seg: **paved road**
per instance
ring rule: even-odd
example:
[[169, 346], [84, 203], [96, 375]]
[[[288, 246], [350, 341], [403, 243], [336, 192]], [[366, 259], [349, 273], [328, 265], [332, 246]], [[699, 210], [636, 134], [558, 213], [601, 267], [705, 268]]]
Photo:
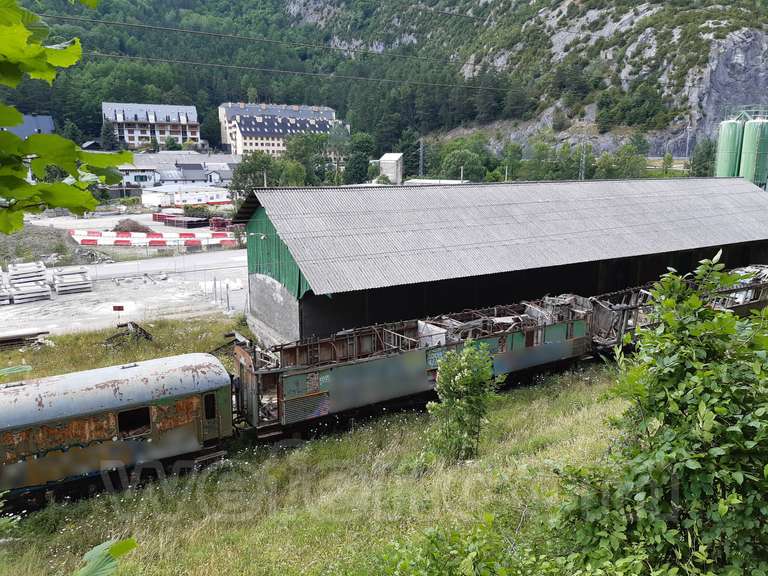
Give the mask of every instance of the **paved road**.
[[120, 321], [148, 322], [159, 318], [185, 318], [213, 314], [236, 314], [244, 311], [247, 303], [247, 271], [245, 250], [196, 253], [195, 254], [88, 266], [94, 283], [94, 292], [88, 293], [53, 296], [53, 300], [0, 307], [0, 326], [7, 332], [29, 329], [39, 329], [58, 334], [112, 327], [119, 319], [112, 306], [119, 305], [125, 309], [119, 316]]
[[154, 274], [164, 272], [169, 274], [190, 273], [201, 274], [207, 270], [213, 275], [216, 269], [221, 269], [221, 274], [240, 269], [245, 270], [247, 266], [247, 250], [228, 250], [204, 252], [193, 254], [183, 254], [176, 256], [162, 257], [131, 261], [91, 265], [87, 266], [93, 280], [141, 274]]

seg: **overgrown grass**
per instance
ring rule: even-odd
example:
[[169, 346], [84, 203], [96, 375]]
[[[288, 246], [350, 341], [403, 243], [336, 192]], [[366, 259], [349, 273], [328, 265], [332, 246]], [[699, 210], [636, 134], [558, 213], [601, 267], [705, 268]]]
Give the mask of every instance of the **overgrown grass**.
[[[48, 340], [49, 344], [38, 347], [0, 352], [0, 368], [25, 364], [32, 366], [32, 371], [0, 378], [0, 384], [18, 380], [24, 380], [107, 366], [123, 364], [155, 358], [195, 352], [209, 352], [228, 342], [224, 335], [234, 329], [247, 334], [247, 327], [240, 320], [221, 316], [197, 318], [192, 321], [162, 320], [144, 323], [143, 327], [153, 335], [153, 341], [126, 339], [120, 343], [110, 346], [104, 344], [105, 339], [118, 332], [117, 328], [52, 337]], [[225, 354], [220, 356], [227, 367], [231, 369], [231, 358]]]
[[158, 482], [142, 490], [101, 496], [76, 504], [54, 505], [21, 521], [19, 541], [0, 547], [0, 575], [26, 576], [67, 573], [88, 548], [109, 538], [133, 535], [141, 546], [125, 562], [121, 575], [213, 575], [370, 574], [376, 572], [377, 559], [392, 541], [412, 538], [429, 526], [468, 526], [489, 511], [519, 540], [534, 540], [561, 496], [554, 470], [566, 464], [583, 464], [599, 458], [610, 440], [606, 419], [621, 412], [622, 403], [604, 397], [613, 377], [607, 368], [593, 366], [545, 378], [535, 386], [513, 390], [494, 399], [477, 460], [450, 467], [437, 465], [424, 471], [419, 462], [429, 416], [414, 412], [384, 416], [346, 432], [330, 435], [283, 451], [275, 447], [247, 447], [222, 466], [193, 476]]

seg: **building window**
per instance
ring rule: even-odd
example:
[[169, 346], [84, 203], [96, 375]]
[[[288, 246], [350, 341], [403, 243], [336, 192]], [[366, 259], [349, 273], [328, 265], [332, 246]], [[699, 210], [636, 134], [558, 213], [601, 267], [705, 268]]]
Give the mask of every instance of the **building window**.
[[118, 432], [121, 438], [125, 439], [147, 435], [151, 432], [151, 428], [150, 407], [143, 407], [118, 413]]

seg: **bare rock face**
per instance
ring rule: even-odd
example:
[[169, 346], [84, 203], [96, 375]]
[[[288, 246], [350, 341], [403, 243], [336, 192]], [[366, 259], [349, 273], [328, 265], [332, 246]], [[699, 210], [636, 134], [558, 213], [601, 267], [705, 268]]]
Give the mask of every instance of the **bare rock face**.
[[768, 37], [764, 32], [753, 29], [743, 29], [730, 33], [722, 40], [712, 39], [708, 63], [701, 69], [694, 69], [688, 72], [683, 93], [674, 95], [682, 107], [688, 109], [688, 114], [665, 130], [654, 132], [648, 135], [652, 155], [661, 155], [668, 151], [677, 156], [685, 156], [691, 153], [697, 141], [706, 138], [717, 138], [719, 123], [740, 107], [747, 106], [768, 106]]
[[323, 0], [287, 0], [285, 8], [288, 13], [299, 20], [301, 24], [307, 24], [314, 25], [320, 28], [324, 28], [330, 24], [340, 11], [338, 8]]
[[729, 111], [735, 107], [747, 105], [768, 105], [768, 38], [764, 32], [751, 29], [743, 29], [729, 34], [725, 39], [713, 42], [710, 53], [710, 59], [697, 85], [693, 86], [688, 96], [689, 105], [692, 112], [692, 122], [697, 134], [711, 137], [716, 135], [719, 123]]

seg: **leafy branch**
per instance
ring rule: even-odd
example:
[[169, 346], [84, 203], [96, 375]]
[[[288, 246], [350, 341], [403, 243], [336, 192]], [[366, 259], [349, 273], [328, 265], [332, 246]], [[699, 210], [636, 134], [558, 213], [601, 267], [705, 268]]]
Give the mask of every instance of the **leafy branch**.
[[[36, 134], [24, 140], [4, 129], [0, 134], [0, 232], [9, 233], [22, 229], [24, 214], [56, 207], [66, 208], [79, 215], [94, 208], [98, 204], [89, 189], [92, 185], [117, 183], [121, 179], [113, 168], [120, 163], [130, 162], [131, 153], [103, 154], [84, 152], [75, 143], [60, 136]], [[72, 66], [79, 61], [82, 51], [79, 39], [53, 45], [44, 45], [49, 30], [37, 15], [19, 6], [15, 0], [0, 1], [0, 58], [0, 84], [15, 89], [25, 76], [52, 83], [59, 69]], [[23, 123], [23, 115], [12, 106], [0, 102], [0, 127], [11, 127]], [[48, 167], [55, 167], [68, 175], [62, 182], [43, 182]], [[99, 0], [79, 0], [86, 6], [95, 7]]]

